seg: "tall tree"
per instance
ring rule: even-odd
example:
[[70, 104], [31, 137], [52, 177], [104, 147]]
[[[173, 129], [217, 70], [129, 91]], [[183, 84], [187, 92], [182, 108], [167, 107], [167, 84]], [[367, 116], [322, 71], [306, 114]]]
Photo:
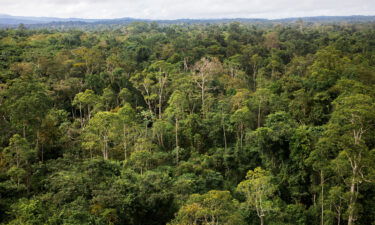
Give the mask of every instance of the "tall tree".
[[270, 172], [266, 171], [259, 167], [258, 167], [253, 170], [248, 171], [247, 175], [245, 180], [238, 184], [237, 191], [245, 195], [246, 200], [245, 204], [252, 208], [256, 210], [257, 216], [259, 217], [261, 225], [264, 225], [264, 221], [267, 214], [276, 209], [276, 206], [272, 199], [275, 195], [276, 189], [277, 191], [277, 186], [273, 182], [273, 178]]
[[369, 181], [369, 172], [374, 169], [368, 143], [371, 138], [371, 134], [374, 130], [373, 125], [375, 121], [375, 106], [373, 98], [367, 95], [361, 94], [339, 96], [333, 103], [335, 108], [330, 121], [330, 126], [328, 131], [333, 135], [335, 135], [340, 152], [333, 162], [336, 168], [337, 173], [343, 177], [344, 181], [347, 185], [350, 195], [348, 203], [348, 225], [353, 225], [358, 215], [357, 200], [360, 193], [359, 185], [364, 182]]
[[11, 177], [15, 178], [18, 187], [20, 184], [22, 179], [28, 178], [28, 171], [31, 163], [35, 158], [36, 152], [30, 145], [26, 139], [17, 134], [15, 134], [10, 138], [9, 142], [9, 146], [4, 149], [3, 153], [7, 164], [9, 168], [7, 172]]
[[100, 148], [102, 152], [103, 158], [105, 160], [109, 159], [109, 154], [110, 148], [109, 144], [114, 141], [116, 134], [116, 124], [118, 124], [118, 119], [117, 115], [111, 112], [98, 112], [89, 122], [87, 127], [85, 127], [83, 134], [83, 143], [94, 140], [94, 142], [97, 146], [101, 146]]
[[221, 72], [222, 68], [222, 66], [219, 60], [215, 58], [203, 58], [195, 64], [193, 68], [193, 73], [192, 78], [200, 90], [201, 96], [201, 107], [202, 113], [204, 116], [206, 109], [206, 105], [205, 101], [207, 97], [206, 96], [209, 89], [210, 91], [210, 83], [214, 78], [214, 76]]
[[169, 106], [166, 111], [168, 116], [172, 118], [174, 120], [175, 126], [175, 139], [176, 157], [176, 161], [177, 165], [179, 161], [179, 150], [180, 146], [179, 141], [179, 126], [180, 122], [184, 117], [186, 114], [187, 105], [187, 101], [186, 97], [184, 93], [180, 91], [174, 91], [169, 100]]

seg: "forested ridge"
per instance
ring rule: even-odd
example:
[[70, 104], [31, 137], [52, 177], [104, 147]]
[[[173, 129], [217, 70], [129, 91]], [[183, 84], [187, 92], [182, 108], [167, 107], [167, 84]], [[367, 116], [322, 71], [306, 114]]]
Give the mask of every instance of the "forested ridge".
[[137, 23], [107, 30], [76, 30], [28, 29], [21, 25], [16, 29], [0, 29], [0, 224], [63, 224], [194, 225], [225, 224], [229, 225], [262, 224], [287, 225], [375, 224], [375, 23], [308, 25], [298, 21], [294, 24], [257, 25], [238, 23], [207, 25], [159, 25], [155, 23]]

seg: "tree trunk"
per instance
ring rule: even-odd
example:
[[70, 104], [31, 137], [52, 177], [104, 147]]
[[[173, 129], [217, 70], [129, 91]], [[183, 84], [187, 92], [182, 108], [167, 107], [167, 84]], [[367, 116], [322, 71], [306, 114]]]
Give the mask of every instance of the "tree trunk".
[[162, 115], [162, 101], [164, 82], [163, 78], [160, 78], [159, 81], [160, 88], [159, 91], [159, 111], [158, 109], [159, 113], [158, 118], [161, 119]]
[[187, 71], [188, 69], [188, 65], [186, 56], [183, 61], [184, 67], [184, 71]]
[[176, 117], [175, 122], [175, 143], [176, 147], [179, 147], [178, 132], [178, 120]]
[[161, 119], [162, 115], [162, 96], [160, 93], [159, 98], [159, 113], [158, 118]]
[[81, 127], [83, 127], [83, 122], [82, 111], [82, 107], [80, 102], [79, 107], [80, 117]]
[[178, 133], [178, 120], [176, 117], [175, 121], [176, 119], [175, 124], [175, 133], [176, 149], [176, 162], [178, 165], [179, 159], [179, 148]]
[[26, 126], [24, 122], [23, 125], [23, 138], [26, 138]]
[[349, 207], [348, 211], [349, 211], [348, 221], [348, 225], [353, 225], [354, 223], [354, 212], [355, 196], [355, 179], [353, 176], [350, 189], [350, 194]]
[[123, 126], [123, 136], [124, 140], [123, 138], [124, 153], [124, 159], [126, 162], [127, 156], [127, 142], [126, 137], [127, 136], [126, 133], [125, 123]]
[[320, 173], [321, 183], [321, 225], [324, 225], [324, 175], [322, 169]]
[[244, 133], [243, 129], [244, 131], [244, 126], [242, 122], [240, 125], [240, 149], [244, 148], [243, 147], [243, 138], [244, 134], [242, 133]]
[[257, 128], [261, 127], [260, 126], [261, 112], [261, 102], [260, 100], [258, 107], [258, 113], [257, 124]]
[[264, 216], [260, 216], [260, 224], [263, 225], [264, 225]]
[[103, 156], [104, 160], [108, 160], [108, 147], [107, 138], [105, 137], [103, 145], [104, 145], [103, 148]]
[[204, 111], [205, 113], [205, 109], [204, 94], [204, 81], [202, 84], [201, 94], [202, 108], [202, 112], [203, 116], [205, 114]]
[[124, 144], [124, 161], [128, 160], [127, 159], [127, 147], [125, 143]]
[[87, 107], [88, 113], [88, 120], [92, 119], [91, 118], [91, 112], [89, 111], [91, 111], [89, 106]]
[[226, 150], [227, 149], [227, 145], [226, 134], [224, 120], [222, 123], [223, 134], [224, 144], [224, 149]]
[[41, 158], [42, 164], [44, 161], [44, 148], [42, 144], [41, 149], [41, 153], [42, 151]]
[[16, 167], [19, 168], [20, 166], [20, 152], [18, 146], [16, 149]]
[[256, 68], [254, 65], [253, 70], [253, 83], [254, 91], [256, 91]]

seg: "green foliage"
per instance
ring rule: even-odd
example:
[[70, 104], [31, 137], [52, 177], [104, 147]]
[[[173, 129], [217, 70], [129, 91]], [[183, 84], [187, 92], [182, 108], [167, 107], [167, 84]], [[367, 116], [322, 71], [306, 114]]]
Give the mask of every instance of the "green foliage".
[[201, 24], [161, 25], [145, 22], [86, 30], [44, 30], [21, 28], [0, 30], [0, 224], [119, 224], [134, 225], [191, 224], [299, 224], [314, 225], [349, 224], [369, 224], [375, 220], [375, 169], [374, 165], [375, 133], [375, 52], [373, 23], [349, 24], [326, 24], [304, 23], [300, 20], [295, 23], [263, 24], [230, 23], [205, 25]]
[[245, 196], [246, 202], [245, 200], [245, 205], [250, 208], [255, 209], [257, 215], [260, 219], [262, 224], [264, 224], [264, 218], [273, 211], [277, 211], [277, 203], [272, 201], [272, 199], [277, 189], [276, 185], [273, 184], [272, 177], [268, 171], [266, 171], [259, 167], [258, 167], [253, 170], [248, 171], [247, 175], [245, 180], [238, 184], [237, 191], [241, 193]]
[[177, 214], [175, 220], [171, 224], [182, 224], [186, 225], [203, 224], [239, 224], [237, 225], [244, 224], [244, 222], [239, 213], [237, 208], [238, 204], [232, 197], [228, 191], [220, 191], [212, 190], [205, 194], [195, 194], [191, 195], [185, 205], [183, 205]]

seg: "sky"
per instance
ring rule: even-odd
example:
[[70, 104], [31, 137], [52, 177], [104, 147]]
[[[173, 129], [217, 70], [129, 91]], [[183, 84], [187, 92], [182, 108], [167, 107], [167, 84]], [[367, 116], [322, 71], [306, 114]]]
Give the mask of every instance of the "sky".
[[134, 18], [155, 19], [202, 18], [266, 18], [271, 19], [291, 17], [318, 16], [324, 15], [329, 16], [368, 15], [375, 15], [375, 0], [0, 0], [0, 14], [6, 14], [18, 16], [39, 16], [69, 18], [73, 17], [78, 18], [89, 18], [104, 19], [130, 17]]

